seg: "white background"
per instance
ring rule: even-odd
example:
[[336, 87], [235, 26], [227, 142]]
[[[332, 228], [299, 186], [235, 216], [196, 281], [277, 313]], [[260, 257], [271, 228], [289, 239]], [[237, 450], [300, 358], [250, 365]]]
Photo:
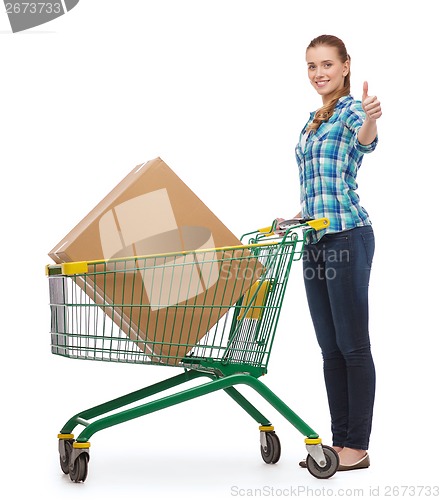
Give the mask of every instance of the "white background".
[[[309, 496], [356, 495], [354, 488], [361, 488], [365, 497], [392, 487], [439, 485], [439, 333], [439, 137], [439, 28], [434, 1], [408, 2], [189, 0], [83, 0], [67, 15], [27, 32], [12, 34], [3, 6], [0, 16], [0, 116], [2, 312], [1, 413], [2, 485], [12, 487], [8, 499], [36, 494], [51, 498], [231, 498], [260, 488], [270, 496], [292, 496], [292, 488], [311, 488]], [[135, 166], [159, 155], [235, 234], [270, 224], [274, 217], [289, 217], [298, 212], [298, 182], [294, 151], [298, 135], [310, 112], [321, 104], [307, 80], [304, 52], [309, 40], [324, 32], [342, 37], [352, 58], [352, 95], [360, 99], [364, 79], [382, 102], [384, 115], [379, 123], [380, 144], [374, 154], [366, 156], [359, 176], [361, 200], [373, 219], [377, 243], [371, 286], [371, 341], [377, 369], [378, 387], [370, 452], [372, 465], [369, 470], [339, 473], [328, 481], [318, 481], [296, 465], [305, 455], [303, 437], [259, 398], [245, 390], [274, 424], [282, 443], [282, 458], [276, 466], [266, 466], [260, 457], [257, 425], [224, 394], [214, 394], [95, 434], [92, 439], [89, 476], [85, 484], [73, 484], [59, 470], [56, 434], [67, 419], [81, 410], [175, 374], [173, 369], [68, 360], [50, 355], [48, 291], [44, 271], [48, 251]], [[329, 443], [329, 420], [319, 354], [306, 305], [299, 264], [293, 270], [267, 376], [263, 380]]]

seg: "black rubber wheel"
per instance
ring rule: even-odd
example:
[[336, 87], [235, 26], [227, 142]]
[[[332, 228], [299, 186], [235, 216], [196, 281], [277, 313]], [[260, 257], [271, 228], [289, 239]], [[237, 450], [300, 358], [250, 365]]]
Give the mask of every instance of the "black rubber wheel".
[[72, 448], [73, 440], [61, 440], [59, 441], [63, 441], [65, 457], [64, 456], [64, 460], [60, 453], [60, 465], [62, 470], [64, 474], [68, 474], [69, 472], [69, 467], [70, 457], [72, 452]]
[[266, 432], [266, 436], [267, 446], [265, 450], [263, 446], [261, 446], [261, 455], [265, 463], [269, 464], [273, 464], [278, 462], [280, 458], [281, 452], [281, 446], [280, 441], [278, 437], [274, 431]]
[[326, 459], [326, 463], [324, 467], [320, 467], [314, 460], [311, 455], [308, 455], [306, 459], [306, 465], [309, 472], [315, 477], [319, 479], [327, 479], [333, 476], [338, 469], [339, 465], [339, 457], [337, 452], [331, 447], [324, 445], [322, 447]]
[[73, 468], [69, 470], [70, 479], [74, 482], [78, 483], [79, 482], [83, 482], [86, 480], [88, 471], [88, 455], [85, 453], [81, 453], [77, 458], [73, 464]]

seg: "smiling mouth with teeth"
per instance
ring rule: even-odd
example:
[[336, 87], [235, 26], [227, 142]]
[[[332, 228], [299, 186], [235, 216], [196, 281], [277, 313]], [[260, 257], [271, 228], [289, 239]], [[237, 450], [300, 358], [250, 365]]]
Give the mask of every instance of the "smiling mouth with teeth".
[[321, 87], [328, 83], [330, 81], [326, 80], [328, 81], [316, 81], [316, 85], [319, 87]]

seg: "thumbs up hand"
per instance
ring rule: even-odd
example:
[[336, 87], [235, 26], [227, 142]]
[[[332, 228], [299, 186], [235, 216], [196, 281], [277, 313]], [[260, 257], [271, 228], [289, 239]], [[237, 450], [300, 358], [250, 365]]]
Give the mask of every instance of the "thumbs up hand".
[[366, 80], [363, 84], [362, 105], [363, 109], [366, 114], [366, 118], [372, 120], [376, 120], [381, 117], [382, 114], [381, 105], [379, 101], [376, 96], [368, 96], [368, 83]]

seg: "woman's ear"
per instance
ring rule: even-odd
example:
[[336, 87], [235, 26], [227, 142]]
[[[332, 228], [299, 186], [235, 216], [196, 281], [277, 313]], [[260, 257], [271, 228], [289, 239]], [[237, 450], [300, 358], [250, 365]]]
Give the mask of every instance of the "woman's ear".
[[349, 58], [343, 65], [343, 76], [346, 77], [349, 73], [350, 67], [350, 63]]

